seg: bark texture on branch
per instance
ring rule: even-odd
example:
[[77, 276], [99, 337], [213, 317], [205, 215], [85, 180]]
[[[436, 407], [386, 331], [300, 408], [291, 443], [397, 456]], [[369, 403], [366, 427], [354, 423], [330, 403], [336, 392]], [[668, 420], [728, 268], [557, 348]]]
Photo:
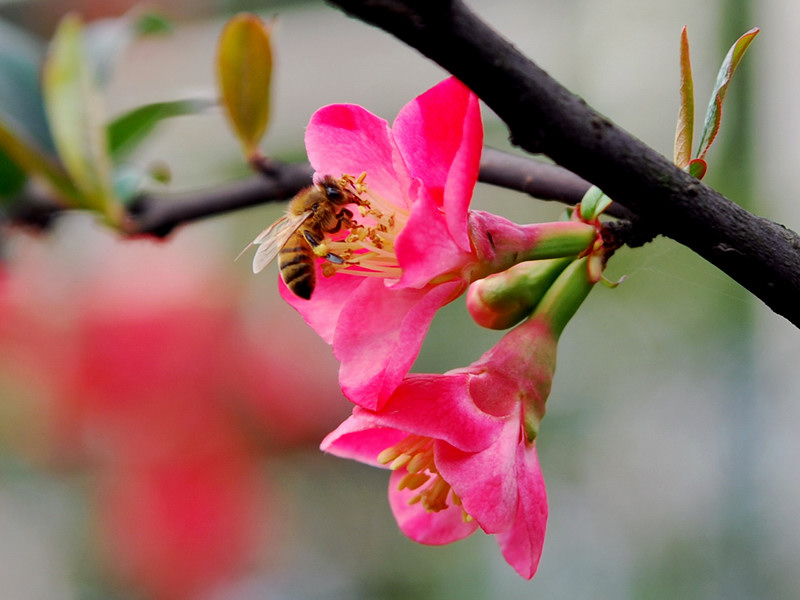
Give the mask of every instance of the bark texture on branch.
[[[163, 237], [168, 235], [179, 225], [231, 211], [272, 202], [288, 200], [312, 182], [313, 170], [308, 163], [284, 163], [272, 162], [259, 176], [210, 189], [182, 194], [147, 194], [140, 196], [130, 209], [128, 232], [132, 234], [147, 234]], [[571, 205], [577, 204], [591, 184], [563, 168], [487, 147], [483, 151], [479, 181], [526, 193], [538, 199], [556, 201]], [[622, 210], [609, 211], [616, 216], [624, 218], [631, 216]], [[51, 211], [59, 208], [50, 205]]]
[[459, 0], [328, 0], [355, 17], [386, 30], [445, 68], [471, 88], [508, 126], [512, 142], [531, 153], [541, 153], [600, 188], [643, 220], [649, 228], [682, 243], [711, 262], [795, 325], [800, 327], [800, 236], [772, 221], [753, 215], [678, 168], [667, 159], [590, 108], [583, 100], [573, 95], [475, 15]]

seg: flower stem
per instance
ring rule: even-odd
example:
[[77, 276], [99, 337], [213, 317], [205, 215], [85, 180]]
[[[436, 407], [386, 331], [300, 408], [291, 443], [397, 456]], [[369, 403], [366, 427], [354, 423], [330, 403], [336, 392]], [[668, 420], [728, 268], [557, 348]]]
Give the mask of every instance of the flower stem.
[[574, 315], [595, 284], [589, 277], [588, 267], [589, 257], [584, 257], [574, 261], [568, 265], [546, 292], [533, 312], [530, 318], [540, 318], [546, 320], [550, 325], [554, 336], [559, 337], [567, 323]]

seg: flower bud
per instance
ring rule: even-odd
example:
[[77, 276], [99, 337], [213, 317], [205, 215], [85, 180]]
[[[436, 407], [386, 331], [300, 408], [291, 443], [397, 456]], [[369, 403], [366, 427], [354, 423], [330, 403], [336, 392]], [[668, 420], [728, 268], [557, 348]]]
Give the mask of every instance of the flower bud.
[[472, 284], [467, 292], [467, 306], [475, 322], [484, 327], [492, 329], [505, 329], [514, 325], [526, 317], [534, 310], [541, 299], [559, 275], [573, 259], [561, 258], [520, 263], [502, 272], [491, 275]]
[[537, 223], [519, 225], [499, 216], [481, 211], [474, 210], [469, 213], [469, 237], [481, 265], [471, 274], [473, 280], [502, 271], [518, 263], [526, 261], [562, 258], [579, 256], [589, 250], [597, 238], [597, 231], [594, 225], [574, 220]]

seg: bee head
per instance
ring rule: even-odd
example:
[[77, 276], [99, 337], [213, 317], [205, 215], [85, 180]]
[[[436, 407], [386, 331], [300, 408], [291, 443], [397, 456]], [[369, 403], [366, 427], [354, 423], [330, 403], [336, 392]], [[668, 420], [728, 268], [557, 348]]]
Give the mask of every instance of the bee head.
[[339, 204], [344, 203], [344, 193], [338, 183], [332, 180], [327, 180], [323, 182], [323, 188], [328, 199], [330, 201], [335, 204]]

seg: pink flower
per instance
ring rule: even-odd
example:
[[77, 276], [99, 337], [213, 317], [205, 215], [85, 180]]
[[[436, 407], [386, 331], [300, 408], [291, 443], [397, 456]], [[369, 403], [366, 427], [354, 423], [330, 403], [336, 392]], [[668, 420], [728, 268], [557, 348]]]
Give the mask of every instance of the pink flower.
[[[211, 590], [243, 576], [274, 546], [271, 482], [263, 458], [314, 444], [349, 412], [336, 383], [336, 362], [325, 345], [304, 325], [268, 311], [246, 320], [241, 310], [242, 292], [207, 239], [184, 232], [166, 245], [145, 239], [118, 241], [109, 232], [84, 231], [68, 239], [69, 255], [81, 260], [65, 260], [63, 230], [59, 229], [46, 242], [24, 234], [9, 238], [12, 261], [0, 265], [0, 378], [3, 382], [3, 415], [12, 419], [8, 450], [20, 454], [22, 462], [83, 473], [90, 511], [83, 515], [91, 532], [98, 533], [91, 568], [110, 581], [135, 588], [134, 596], [167, 600], [210, 597]], [[264, 341], [272, 336], [288, 340], [277, 358]]]
[[117, 575], [145, 597], [167, 600], [185, 600], [202, 597], [221, 583], [245, 569], [258, 545], [261, 525], [266, 507], [264, 493], [258, 477], [257, 463], [239, 449], [230, 452], [171, 456], [150, 460], [117, 463], [113, 475], [104, 475], [97, 482], [95, 525], [102, 534], [99, 544]]
[[[402, 380], [419, 352], [425, 333], [436, 311], [465, 291], [470, 282], [522, 260], [580, 253], [596, 237], [593, 227], [579, 222], [551, 223], [519, 226], [497, 216], [468, 209], [478, 174], [483, 138], [478, 98], [462, 84], [451, 77], [410, 102], [401, 111], [392, 125], [357, 105], [330, 105], [313, 114], [305, 136], [308, 156], [318, 176], [341, 177], [363, 201], [354, 227], [326, 241], [326, 249], [344, 259], [342, 265], [320, 260], [322, 272], [310, 301], [299, 298], [281, 284], [281, 294], [332, 347], [341, 364], [339, 376], [342, 390], [350, 400], [368, 409], [380, 409]], [[547, 245], [553, 239], [567, 240], [568, 251]]]
[[355, 407], [352, 416], [325, 438], [320, 447], [329, 453], [392, 469], [389, 491], [390, 504], [401, 530], [414, 541], [427, 544], [446, 544], [467, 536], [478, 528], [495, 535], [505, 559], [522, 576], [529, 579], [535, 574], [542, 550], [548, 510], [544, 483], [534, 443], [555, 369], [557, 333], [551, 329], [546, 318], [532, 318], [506, 335], [497, 345], [469, 367], [439, 375], [409, 374], [379, 411]]

